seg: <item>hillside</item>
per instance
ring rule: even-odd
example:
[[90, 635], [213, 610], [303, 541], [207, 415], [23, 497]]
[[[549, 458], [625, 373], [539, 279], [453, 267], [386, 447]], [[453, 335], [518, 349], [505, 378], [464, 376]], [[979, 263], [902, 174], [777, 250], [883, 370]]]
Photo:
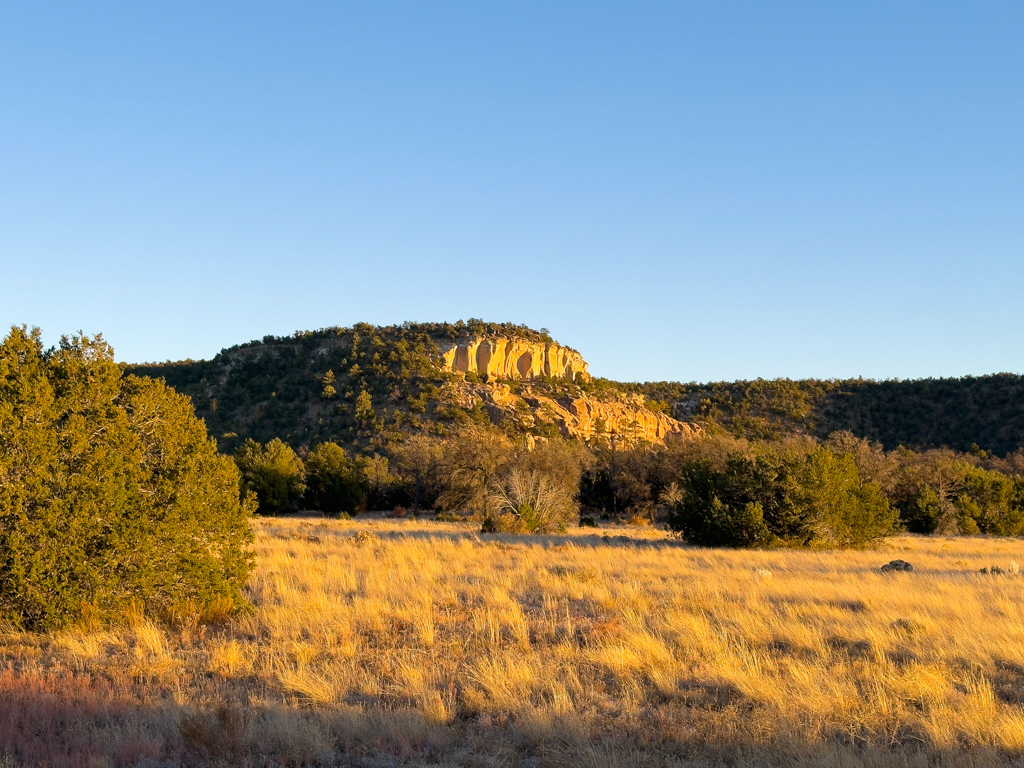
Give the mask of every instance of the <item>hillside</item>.
[[652, 400], [662, 402], [676, 418], [689, 421], [721, 423], [729, 432], [749, 437], [772, 438], [801, 432], [823, 438], [837, 430], [847, 430], [893, 449], [901, 445], [916, 448], [948, 447], [966, 451], [975, 448], [1002, 454], [1024, 447], [1024, 376], [1004, 373], [977, 377], [911, 380], [759, 380], [705, 384], [664, 382], [639, 385], [635, 388]]
[[692, 428], [647, 405], [641, 392], [628, 392], [613, 383], [590, 379], [586, 363], [576, 350], [557, 344], [547, 333], [520, 326], [474, 321], [377, 327], [369, 325], [298, 332], [290, 337], [271, 337], [226, 349], [211, 360], [129, 366], [132, 373], [163, 378], [175, 389], [191, 396], [195, 407], [226, 452], [248, 437], [264, 442], [278, 436], [296, 447], [329, 440], [357, 449], [377, 447], [404, 434], [418, 432], [443, 433], [452, 426], [471, 422], [497, 425], [510, 435], [529, 438], [558, 436], [584, 438], [607, 432], [657, 442], [674, 432], [689, 432]]
[[591, 437], [604, 431], [660, 443], [669, 434], [715, 425], [739, 436], [772, 439], [795, 433], [821, 437], [843, 429], [887, 447], [979, 449], [1003, 455], [1024, 446], [1024, 375], [1002, 374], [957, 379], [891, 380], [760, 380], [703, 384], [670, 382], [631, 384], [592, 378], [581, 354], [554, 341], [547, 332], [521, 326], [472, 320], [382, 327], [367, 325], [299, 332], [289, 337], [270, 337], [226, 349], [211, 360], [128, 366], [133, 373], [165, 378], [172, 387], [189, 395], [223, 450], [230, 451], [248, 436], [263, 442], [278, 436], [297, 447], [330, 439], [354, 448], [374, 447], [410, 432], [442, 433], [451, 426], [468, 422], [499, 425], [509, 435]]

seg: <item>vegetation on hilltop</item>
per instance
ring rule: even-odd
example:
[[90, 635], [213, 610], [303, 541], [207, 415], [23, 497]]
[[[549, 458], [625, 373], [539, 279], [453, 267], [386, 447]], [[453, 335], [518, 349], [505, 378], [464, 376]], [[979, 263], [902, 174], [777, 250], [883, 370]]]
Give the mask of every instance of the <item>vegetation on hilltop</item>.
[[168, 384], [192, 396], [195, 408], [229, 452], [250, 437], [264, 444], [277, 437], [296, 448], [329, 440], [362, 447], [386, 439], [390, 433], [430, 426], [436, 421], [459, 419], [444, 389], [452, 377], [439, 368], [436, 338], [445, 333], [457, 334], [461, 329], [455, 324], [407, 325], [385, 328], [359, 324], [351, 328], [331, 328], [313, 332], [299, 332], [290, 337], [272, 337], [225, 350], [210, 361], [131, 366], [133, 373], [163, 377]]
[[406, 323], [398, 326], [378, 327], [367, 324], [300, 332], [288, 337], [268, 337], [222, 351], [213, 360], [129, 366], [132, 373], [164, 378], [170, 386], [191, 396], [196, 409], [227, 451], [231, 451], [249, 437], [263, 443], [277, 437], [297, 448], [331, 440], [357, 449], [378, 446], [407, 433], [472, 422], [485, 423], [490, 420], [480, 405], [474, 410], [461, 407], [453, 382], [459, 378], [442, 370], [437, 342], [481, 335], [506, 335], [551, 343], [550, 334], [518, 325], [472, 320], [454, 323]]
[[847, 430], [892, 450], [901, 445], [917, 449], [948, 447], [965, 452], [979, 447], [984, 451], [1004, 454], [1024, 447], [1024, 376], [1004, 373], [977, 377], [877, 381], [862, 379], [840, 380], [791, 380], [787, 379], [723, 382], [707, 384], [663, 382], [624, 386], [643, 392], [650, 400], [665, 403], [676, 418], [720, 425], [736, 436], [758, 439], [776, 439], [789, 435], [804, 434], [824, 438], [836, 431]]
[[[383, 327], [367, 325], [297, 332], [291, 337], [269, 337], [221, 351], [213, 360], [128, 366], [136, 374], [165, 378], [174, 389], [191, 396], [196, 410], [228, 453], [249, 438], [265, 443], [277, 436], [296, 449], [329, 440], [361, 451], [419, 431], [436, 432], [469, 422], [484, 424], [490, 420], [480, 403], [467, 407], [456, 385], [463, 378], [441, 370], [437, 343], [485, 335], [501, 335], [551, 342], [551, 335], [519, 325], [473, 321], [452, 323], [425, 323]], [[549, 380], [530, 383], [535, 392], [554, 398], [587, 396], [606, 401], [633, 394], [645, 396], [648, 408], [747, 438], [772, 440], [794, 435], [812, 435], [822, 440], [835, 431], [849, 430], [891, 450], [901, 445], [917, 449], [948, 447], [967, 452], [973, 446], [1002, 455], [1024, 446], [1024, 376], [999, 374], [990, 376], [909, 381], [833, 380], [760, 380], [703, 384], [670, 382], [630, 384], [599, 378], [573, 382]], [[548, 436], [540, 424], [531, 429], [518, 426], [516, 430]], [[524, 388], [521, 382], [510, 382], [514, 393]]]

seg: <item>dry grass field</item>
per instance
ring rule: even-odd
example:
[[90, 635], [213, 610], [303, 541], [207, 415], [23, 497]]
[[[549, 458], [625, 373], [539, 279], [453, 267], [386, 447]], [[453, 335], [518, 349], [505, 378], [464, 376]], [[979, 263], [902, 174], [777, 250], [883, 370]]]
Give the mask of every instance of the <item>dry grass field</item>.
[[[209, 626], [185, 616], [172, 628], [137, 619], [124, 629], [83, 628], [49, 637], [6, 632], [0, 641], [0, 765], [106, 766], [199, 764], [545, 766], [827, 765], [999, 765], [1016, 763], [1024, 753], [1024, 583], [1014, 563], [1024, 563], [1024, 540], [899, 537], [874, 550], [842, 552], [730, 551], [689, 548], [651, 528], [584, 529], [561, 537], [478, 536], [469, 525], [398, 520], [257, 519], [257, 570], [249, 585], [253, 613]], [[897, 556], [913, 563], [914, 573], [881, 574], [878, 566]], [[989, 576], [978, 569], [995, 564], [1007, 572]]]

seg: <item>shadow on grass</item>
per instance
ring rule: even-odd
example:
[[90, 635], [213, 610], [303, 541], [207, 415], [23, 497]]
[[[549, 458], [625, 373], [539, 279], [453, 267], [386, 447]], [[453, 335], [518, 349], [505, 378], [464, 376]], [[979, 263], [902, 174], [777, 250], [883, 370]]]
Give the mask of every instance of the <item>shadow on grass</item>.
[[873, 768], [943, 766], [947, 768], [1021, 765], [1021, 755], [989, 749], [936, 750], [913, 739], [869, 739], [844, 736], [813, 743], [776, 738], [769, 743], [754, 743], [742, 729], [749, 704], [736, 689], [693, 683], [663, 709], [638, 718], [622, 716], [582, 721], [464, 712], [448, 724], [433, 724], [414, 710], [335, 705], [330, 707], [247, 706], [241, 703], [211, 702], [208, 706], [182, 707], [155, 687], [139, 700], [123, 701], [109, 682], [65, 671], [42, 676], [8, 670], [0, 674], [0, 766], [51, 766], [55, 768], [98, 768], [118, 766], [236, 765], [343, 766], [530, 766], [534, 768], [684, 766], [836, 766]]
[[[653, 539], [621, 535], [598, 535], [578, 536], [547, 534], [480, 533], [473, 531], [460, 532], [419, 530], [399, 531], [386, 531], [367, 529], [372, 536], [383, 541], [417, 540], [424, 541], [469, 541], [507, 546], [537, 546], [551, 548], [572, 546], [582, 548], [623, 548], [678, 549], [697, 550], [703, 548], [675, 539]], [[366, 534], [362, 531], [325, 531], [321, 530], [311, 536], [319, 537], [357, 538]]]

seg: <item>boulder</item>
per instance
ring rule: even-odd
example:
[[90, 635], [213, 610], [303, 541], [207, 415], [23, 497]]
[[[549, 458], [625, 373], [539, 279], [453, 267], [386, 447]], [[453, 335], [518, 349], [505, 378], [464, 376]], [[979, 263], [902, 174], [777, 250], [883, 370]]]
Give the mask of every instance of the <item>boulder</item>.
[[896, 559], [889, 562], [881, 567], [881, 571], [885, 573], [898, 572], [909, 572], [913, 571], [913, 567], [910, 563], [900, 559]]

